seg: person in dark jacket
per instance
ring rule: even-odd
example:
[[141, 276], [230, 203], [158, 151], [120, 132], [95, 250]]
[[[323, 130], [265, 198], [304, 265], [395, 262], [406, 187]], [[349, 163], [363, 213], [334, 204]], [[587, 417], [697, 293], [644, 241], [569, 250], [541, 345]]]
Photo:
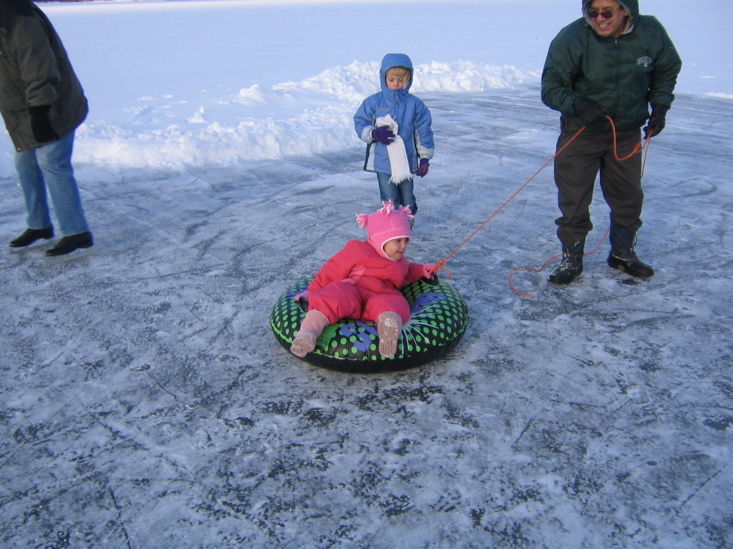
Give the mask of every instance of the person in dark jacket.
[[665, 118], [674, 98], [673, 93], [682, 62], [665, 29], [654, 16], [640, 15], [637, 0], [582, 0], [582, 17], [561, 30], [550, 45], [542, 76], [542, 101], [551, 108], [561, 112], [561, 133], [557, 143], [558, 151], [568, 143], [582, 127], [586, 128], [568, 148], [556, 157], [554, 167], [561, 216], [556, 220], [558, 237], [562, 245], [563, 261], [548, 278], [551, 283], [567, 284], [582, 272], [585, 239], [592, 226], [589, 212], [596, 176], [600, 173], [600, 185], [610, 210], [610, 243], [609, 266], [623, 270], [633, 276], [645, 278], [653, 276], [653, 268], [640, 260], [634, 251], [637, 230], [642, 226], [641, 214], [644, 196], [641, 184], [641, 154], [635, 154], [627, 160], [619, 161], [614, 152], [612, 127], [607, 117], [612, 119], [616, 129], [619, 158], [623, 158], [642, 142], [640, 128], [646, 124], [644, 135], [658, 136], [665, 127]]
[[47, 257], [67, 254], [79, 248], [90, 248], [94, 241], [87, 224], [71, 162], [75, 130], [85, 119], [89, 108], [82, 87], [74, 72], [62, 42], [44, 13], [29, 0], [0, 0], [0, 107], [7, 129], [16, 151], [14, 162], [27, 208], [27, 230], [9, 244], [12, 249], [26, 247], [40, 239], [51, 239], [54, 235], [47, 199], [48, 189], [63, 236], [54, 246], [46, 251]]

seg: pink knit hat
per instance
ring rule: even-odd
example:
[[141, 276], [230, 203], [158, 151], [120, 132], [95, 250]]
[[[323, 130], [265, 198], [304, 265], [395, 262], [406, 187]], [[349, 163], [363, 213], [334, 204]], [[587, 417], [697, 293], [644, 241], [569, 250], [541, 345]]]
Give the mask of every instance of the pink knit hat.
[[404, 237], [411, 238], [411, 230], [409, 221], [414, 218], [409, 207], [400, 206], [396, 210], [392, 201], [385, 201], [382, 208], [370, 215], [358, 214], [356, 217], [358, 223], [361, 228], [367, 228], [368, 237], [367, 241], [376, 249], [381, 256], [390, 259], [384, 251], [384, 246], [388, 241]]

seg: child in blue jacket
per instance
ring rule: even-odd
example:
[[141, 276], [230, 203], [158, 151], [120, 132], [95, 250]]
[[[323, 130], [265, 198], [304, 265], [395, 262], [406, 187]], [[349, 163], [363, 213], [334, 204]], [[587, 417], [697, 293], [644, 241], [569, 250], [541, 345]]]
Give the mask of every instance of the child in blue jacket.
[[391, 201], [397, 206], [409, 207], [413, 214], [418, 211], [413, 189], [413, 178], [415, 174], [423, 177], [428, 173], [429, 161], [434, 155], [433, 133], [431, 128], [432, 120], [429, 109], [420, 99], [408, 93], [413, 81], [413, 65], [408, 55], [391, 53], [383, 58], [380, 73], [381, 91], [365, 99], [354, 117], [355, 129], [360, 138], [367, 143], [367, 149], [364, 170], [376, 172], [382, 201]]

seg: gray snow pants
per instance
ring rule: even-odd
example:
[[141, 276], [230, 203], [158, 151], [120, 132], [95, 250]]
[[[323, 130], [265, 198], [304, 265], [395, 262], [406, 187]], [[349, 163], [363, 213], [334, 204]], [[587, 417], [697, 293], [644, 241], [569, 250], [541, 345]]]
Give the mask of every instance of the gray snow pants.
[[[572, 249], [582, 242], [593, 227], [589, 210], [592, 200], [596, 176], [600, 173], [600, 186], [606, 202], [610, 208], [611, 230], [611, 244], [613, 248], [627, 248], [633, 246], [636, 231], [642, 226], [641, 214], [644, 196], [641, 184], [642, 154], [636, 154], [621, 163], [615, 158], [613, 133], [596, 133], [586, 129], [554, 160], [554, 174], [558, 192], [558, 203], [562, 216], [555, 220], [558, 226], [557, 235], [566, 251]], [[641, 131], [637, 130], [617, 132], [617, 149], [619, 158], [627, 156], [641, 140]], [[561, 118], [562, 129], [557, 144], [557, 152], [581, 129]]]

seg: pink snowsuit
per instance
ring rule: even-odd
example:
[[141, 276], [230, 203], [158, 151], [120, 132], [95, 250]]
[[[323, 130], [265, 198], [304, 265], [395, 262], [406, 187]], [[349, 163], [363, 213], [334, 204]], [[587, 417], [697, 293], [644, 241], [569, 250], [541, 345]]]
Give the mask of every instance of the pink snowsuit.
[[404, 324], [410, 319], [410, 310], [408, 302], [400, 291], [403, 287], [424, 277], [430, 277], [429, 267], [415, 263], [410, 263], [403, 257], [398, 261], [387, 259], [381, 256], [369, 242], [355, 240], [349, 240], [343, 249], [325, 263], [308, 287], [309, 310], [318, 310], [327, 316], [330, 322], [334, 323], [344, 318], [377, 322], [379, 315], [384, 312], [391, 311], [400, 315]]

